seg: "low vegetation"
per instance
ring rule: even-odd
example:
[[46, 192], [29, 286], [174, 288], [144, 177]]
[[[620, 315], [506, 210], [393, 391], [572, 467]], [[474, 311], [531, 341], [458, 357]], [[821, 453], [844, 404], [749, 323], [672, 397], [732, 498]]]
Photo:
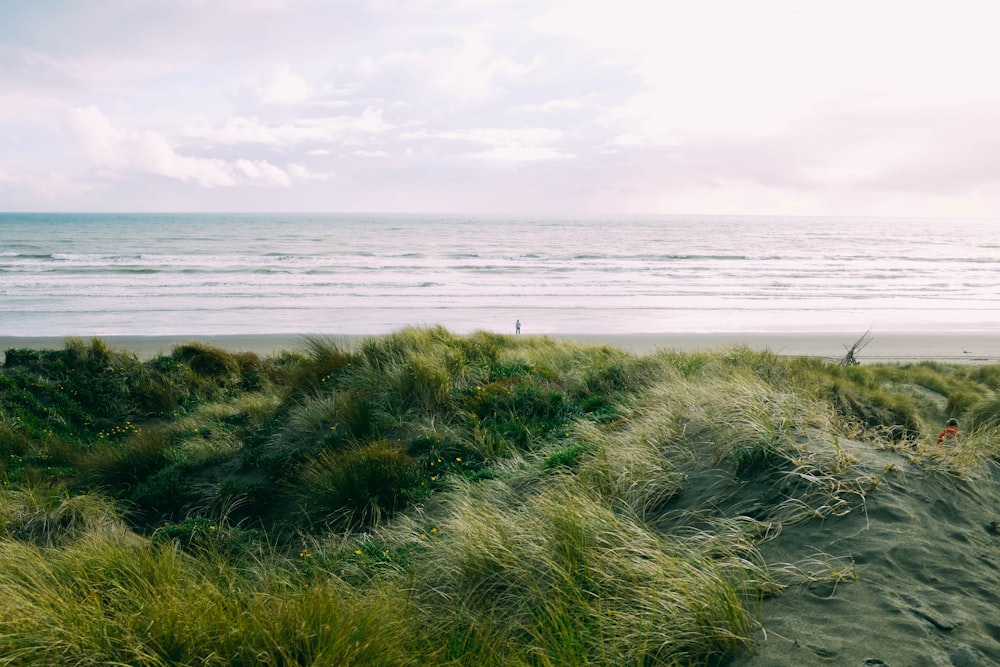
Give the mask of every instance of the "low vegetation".
[[[349, 347], [333, 339], [305, 338], [300, 350], [266, 358], [191, 344], [149, 361], [109, 348], [100, 340], [70, 340], [62, 350], [6, 350], [0, 382], [0, 665], [650, 665], [721, 665], [747, 648], [761, 602], [804, 576], [841, 581], [842, 569], [765, 563], [757, 548], [789, 524], [857, 512], [891, 470], [869, 461], [862, 452], [892, 449], [945, 474], [973, 477], [998, 455], [1000, 367], [935, 364], [847, 366], [744, 349], [634, 356], [615, 348], [483, 333], [461, 336], [431, 328], [409, 329]], [[963, 439], [944, 448], [935, 444], [940, 425], [952, 415], [962, 420]]]

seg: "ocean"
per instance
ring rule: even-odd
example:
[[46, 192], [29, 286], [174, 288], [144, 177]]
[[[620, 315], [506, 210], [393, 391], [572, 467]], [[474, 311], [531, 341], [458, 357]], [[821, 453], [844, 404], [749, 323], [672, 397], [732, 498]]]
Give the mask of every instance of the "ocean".
[[443, 326], [458, 334], [481, 330], [513, 334], [516, 319], [526, 334], [893, 332], [936, 333], [987, 333], [1000, 330], [1000, 234], [992, 221], [891, 219], [653, 216], [575, 219], [472, 216], [344, 214], [28, 214], [0, 213], [0, 336], [204, 335], [255, 334], [383, 334], [409, 326]]

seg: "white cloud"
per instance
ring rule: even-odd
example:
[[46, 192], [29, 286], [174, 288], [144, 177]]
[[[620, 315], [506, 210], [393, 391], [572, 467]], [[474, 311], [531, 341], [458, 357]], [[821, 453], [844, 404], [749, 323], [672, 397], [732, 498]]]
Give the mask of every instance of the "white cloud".
[[273, 165], [265, 161], [254, 161], [243, 159], [235, 161], [234, 167], [235, 171], [243, 176], [245, 180], [251, 183], [259, 185], [274, 185], [287, 187], [292, 183], [288, 173]]
[[75, 180], [58, 171], [48, 171], [44, 173], [21, 172], [16, 173], [0, 167], [0, 189], [9, 189], [38, 196], [47, 202], [55, 202], [65, 198], [74, 197], [95, 189], [94, 184]]
[[535, 57], [525, 64], [508, 56], [495, 53], [486, 37], [472, 30], [464, 33], [458, 43], [424, 50], [393, 51], [377, 59], [366, 57], [359, 60], [359, 72], [366, 77], [384, 76], [396, 85], [393, 95], [408, 95], [413, 99], [432, 102], [437, 106], [464, 105], [481, 102], [496, 95], [513, 82], [523, 79], [533, 70], [540, 66], [540, 61]]
[[574, 155], [557, 150], [550, 145], [559, 141], [564, 135], [561, 131], [545, 128], [475, 128], [463, 130], [420, 130], [403, 133], [402, 138], [408, 140], [433, 140], [475, 144], [489, 147], [485, 150], [472, 152], [469, 156], [481, 160], [507, 162], [534, 161], [569, 158]]
[[402, 139], [434, 139], [474, 143], [495, 146], [534, 146], [553, 143], [561, 139], [563, 135], [561, 131], [548, 128], [474, 128], [461, 130], [433, 130], [425, 129], [402, 133]]
[[300, 118], [278, 124], [268, 124], [256, 116], [231, 118], [220, 126], [199, 125], [186, 127], [181, 133], [189, 139], [217, 144], [258, 144], [282, 148], [312, 143], [333, 143], [349, 145], [358, 145], [386, 132], [393, 127], [384, 121], [382, 110], [368, 107], [359, 116], [335, 116], [316, 118]]
[[475, 158], [488, 161], [507, 162], [531, 162], [558, 159], [565, 159], [575, 157], [571, 154], [562, 152], [549, 148], [525, 146], [505, 146], [487, 150], [474, 154]]
[[191, 181], [208, 188], [241, 185], [289, 185], [288, 174], [264, 161], [238, 160], [234, 165], [220, 159], [184, 156], [176, 152], [162, 135], [151, 130], [138, 131], [115, 127], [107, 117], [95, 106], [72, 109], [68, 115], [68, 127], [71, 134], [80, 144], [88, 156], [97, 166], [114, 170], [151, 173], [187, 182]]
[[518, 105], [513, 107], [513, 111], [532, 112], [543, 112], [548, 113], [561, 110], [573, 110], [584, 109], [588, 107], [588, 103], [583, 100], [575, 99], [555, 99], [540, 103], [535, 103]]
[[331, 172], [313, 172], [303, 165], [296, 163], [289, 163], [286, 167], [289, 174], [291, 174], [295, 179], [303, 181], [323, 181], [330, 180], [336, 176]]
[[304, 77], [291, 71], [287, 64], [278, 68], [262, 85], [258, 86], [257, 91], [261, 102], [265, 104], [297, 104], [308, 100], [314, 93], [307, 83]]
[[[798, 0], [662, 0], [293, 0], [109, 0], [47, 12], [40, 3], [27, 3], [0, 26], [0, 127], [2, 206], [20, 197], [106, 206], [129, 200], [132, 174], [154, 174], [177, 181], [168, 190], [187, 206], [281, 206], [306, 199], [275, 196], [263, 186], [282, 188], [335, 178], [323, 170], [334, 164], [345, 181], [353, 177], [342, 161], [362, 167], [373, 191], [393, 187], [398, 209], [452, 199], [457, 178], [483, 207], [499, 210], [531, 200], [548, 207], [596, 205], [565, 193], [587, 190], [609, 211], [855, 211], [896, 208], [899, 212], [929, 210], [1000, 211], [1000, 127], [993, 69], [1000, 58], [1000, 42], [994, 38], [1000, 6], [985, 0], [955, 0], [947, 6], [894, 0], [811, 3]], [[241, 185], [262, 185], [254, 199], [230, 191]], [[533, 169], [503, 171], [489, 167], [530, 163]], [[327, 206], [322, 187], [307, 188], [319, 204]], [[371, 194], [374, 209], [384, 204], [381, 194]]]

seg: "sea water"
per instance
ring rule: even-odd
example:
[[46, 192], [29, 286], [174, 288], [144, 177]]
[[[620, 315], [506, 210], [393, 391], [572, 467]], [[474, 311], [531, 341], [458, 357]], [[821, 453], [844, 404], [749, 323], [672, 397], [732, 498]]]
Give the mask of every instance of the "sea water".
[[383, 334], [405, 327], [441, 325], [457, 333], [486, 330], [513, 334], [516, 319], [527, 334], [760, 332], [765, 333], [851, 332], [979, 333], [1000, 330], [1000, 236], [991, 221], [947, 220], [672, 216], [615, 217], [579, 219], [482, 216], [314, 214], [22, 214], [0, 214], [0, 336], [203, 335], [240, 334]]

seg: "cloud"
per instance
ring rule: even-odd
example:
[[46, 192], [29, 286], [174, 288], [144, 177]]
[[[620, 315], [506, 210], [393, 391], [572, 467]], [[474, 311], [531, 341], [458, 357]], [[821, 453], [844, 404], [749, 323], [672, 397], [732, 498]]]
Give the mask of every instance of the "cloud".
[[54, 202], [86, 193], [95, 189], [94, 184], [75, 180], [58, 171], [50, 171], [39, 174], [28, 172], [15, 173], [0, 167], [0, 190], [9, 189], [24, 192], [30, 192], [48, 202]]
[[562, 131], [545, 128], [476, 128], [463, 130], [430, 130], [424, 129], [404, 133], [401, 138], [409, 140], [434, 140], [476, 144], [489, 147], [485, 150], [475, 152], [469, 155], [477, 159], [507, 162], [548, 160], [574, 157], [572, 154], [562, 152], [551, 146], [563, 137]]
[[331, 172], [313, 172], [303, 165], [296, 163], [289, 163], [287, 166], [288, 173], [292, 175], [295, 179], [305, 181], [326, 181], [334, 178], [335, 174]]
[[575, 99], [555, 99], [540, 103], [521, 104], [513, 107], [513, 111], [526, 112], [542, 112], [549, 113], [562, 110], [574, 110], [587, 108], [588, 103], [583, 100]]
[[150, 173], [186, 182], [193, 182], [207, 188], [243, 185], [289, 185], [290, 181], [287, 173], [265, 161], [238, 160], [233, 164], [220, 159], [184, 156], [176, 152], [162, 135], [150, 130], [138, 131], [115, 127], [97, 107], [90, 107], [75, 108], [69, 112], [67, 122], [70, 132], [96, 166], [114, 170]]
[[531, 162], [558, 159], [565, 159], [575, 157], [571, 154], [558, 151], [550, 148], [526, 146], [504, 146], [475, 153], [472, 157], [485, 161], [508, 162]]
[[264, 104], [296, 104], [306, 101], [312, 96], [313, 92], [302, 75], [294, 74], [286, 64], [277, 69], [262, 85], [258, 86], [257, 91], [260, 101]]
[[[394, 208], [452, 201], [457, 180], [478, 206], [500, 211], [529, 201], [548, 208], [657, 211], [733, 210], [814, 212], [896, 206], [900, 212], [921, 211], [925, 201], [1000, 212], [1000, 134], [993, 80], [1000, 44], [993, 36], [1000, 6], [984, 0], [954, 0], [944, 15], [939, 7], [900, 0], [803, 3], [799, 0], [618, 1], [584, 0], [86, 0], [46, 12], [46, 3], [13, 3], [0, 25], [0, 164], [3, 201], [78, 202], [92, 207], [125, 206], [142, 174], [173, 181], [157, 189], [187, 207], [331, 206], [326, 180], [352, 182], [352, 199], [378, 210], [391, 188]], [[301, 184], [294, 198], [277, 192]], [[251, 198], [242, 186], [261, 186]]]
[[187, 139], [225, 145], [257, 144], [281, 148], [295, 147], [304, 144], [331, 143], [349, 145], [360, 145], [372, 138], [387, 132], [392, 126], [384, 121], [382, 110], [368, 107], [359, 116], [334, 116], [315, 118], [302, 118], [275, 124], [268, 124], [256, 116], [231, 118], [219, 126], [198, 125], [185, 128], [182, 133]]
[[288, 173], [265, 161], [255, 161], [240, 159], [235, 162], [233, 166], [236, 173], [242, 175], [246, 182], [258, 185], [275, 185], [288, 187], [291, 183], [291, 179]]
[[366, 56], [359, 61], [358, 71], [366, 78], [391, 83], [393, 96], [402, 96], [413, 101], [433, 102], [438, 107], [475, 104], [491, 98], [502, 92], [506, 86], [523, 79], [541, 64], [536, 56], [526, 63], [495, 52], [485, 34], [472, 30], [464, 33], [452, 44], [423, 50], [392, 51], [376, 59]]

